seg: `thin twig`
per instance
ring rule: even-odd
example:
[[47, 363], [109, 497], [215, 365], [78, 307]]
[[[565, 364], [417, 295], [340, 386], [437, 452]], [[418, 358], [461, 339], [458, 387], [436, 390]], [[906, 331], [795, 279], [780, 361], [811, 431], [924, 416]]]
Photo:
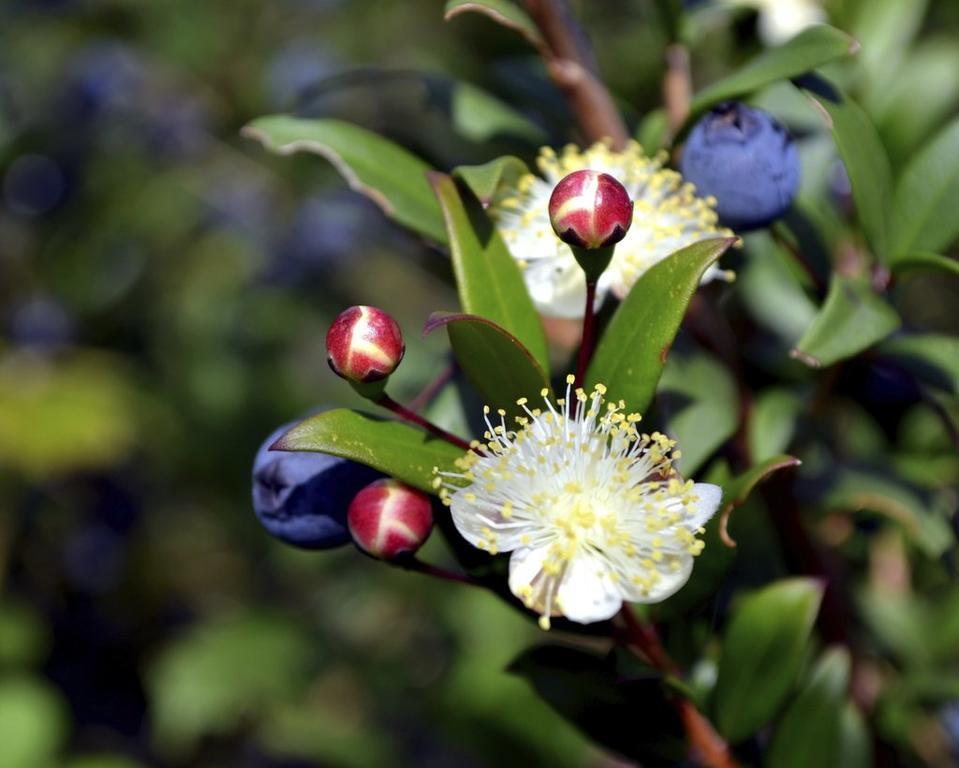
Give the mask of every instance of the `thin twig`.
[[375, 402], [379, 405], [394, 413], [404, 420], [421, 427], [435, 436], [448, 442], [466, 452], [471, 450], [469, 443], [457, 436], [443, 429], [404, 406], [400, 404], [384, 393]]
[[592, 356], [595, 343], [595, 313], [594, 308], [596, 293], [596, 280], [586, 280], [586, 303], [583, 320], [582, 333], [575, 374], [575, 387], [583, 387], [584, 379], [587, 368]]
[[544, 41], [540, 49], [551, 78], [563, 92], [586, 140], [592, 142], [608, 139], [617, 150], [623, 148], [629, 139], [628, 130], [608, 90], [598, 76], [594, 57], [586, 36], [569, 7], [567, 0], [525, 0], [525, 7], [540, 31]]
[[692, 89], [689, 53], [683, 44], [673, 43], [666, 48], [665, 57], [667, 67], [663, 80], [663, 96], [669, 130], [670, 137], [675, 136], [689, 115]]
[[464, 584], [472, 586], [482, 586], [467, 575], [449, 570], [423, 561], [414, 556], [410, 556], [398, 558], [393, 561], [394, 564], [406, 570], [419, 573], [446, 581]]

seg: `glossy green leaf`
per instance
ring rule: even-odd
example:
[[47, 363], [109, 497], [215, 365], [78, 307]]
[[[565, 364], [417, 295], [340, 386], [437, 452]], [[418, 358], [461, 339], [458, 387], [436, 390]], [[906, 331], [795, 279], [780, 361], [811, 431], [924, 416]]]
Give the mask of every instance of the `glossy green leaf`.
[[816, 25], [805, 30], [782, 46], [768, 50], [751, 61], [735, 73], [708, 87], [694, 96], [687, 125], [709, 108], [723, 101], [739, 98], [777, 81], [795, 78], [825, 64], [856, 52], [859, 46], [855, 40], [844, 32], [826, 25]]
[[481, 397], [493, 410], [502, 409], [509, 414], [523, 413], [516, 403], [521, 398], [527, 398], [534, 402], [539, 399], [541, 390], [549, 388], [548, 376], [530, 354], [515, 337], [485, 318], [463, 314], [433, 313], [427, 324], [425, 332], [429, 333], [441, 326], [446, 328], [458, 364]]
[[488, 206], [495, 196], [501, 185], [508, 184], [515, 185], [521, 176], [529, 172], [525, 162], [514, 156], [504, 156], [481, 165], [465, 166], [459, 166], [451, 172], [454, 177], [462, 180], [476, 197], [484, 206]]
[[896, 188], [890, 226], [891, 253], [895, 256], [917, 251], [938, 251], [952, 245], [959, 236], [959, 218], [956, 214], [956, 201], [959, 197], [959, 120], [955, 120], [916, 155], [904, 171]]
[[653, 110], [646, 114], [639, 124], [635, 132], [635, 137], [647, 155], [652, 156], [661, 149], [665, 148], [667, 144], [669, 131], [669, 121], [665, 109], [660, 108]]
[[748, 421], [747, 436], [750, 455], [753, 461], [763, 461], [784, 452], [792, 440], [802, 406], [800, 399], [792, 391], [782, 388], [771, 388], [761, 392], [756, 398]]
[[892, 199], [892, 176], [888, 156], [875, 127], [862, 108], [849, 98], [836, 91], [830, 98], [820, 97], [814, 99], [828, 115], [830, 128], [848, 175], [859, 221], [873, 251], [880, 260], [886, 260], [888, 256], [888, 224]]
[[717, 727], [731, 742], [739, 742], [750, 736], [771, 719], [782, 706], [795, 683], [822, 597], [822, 583], [811, 579], [793, 578], [776, 582], [744, 598], [736, 610], [727, 629], [723, 643], [716, 686], [713, 693], [713, 708]]
[[56, 688], [38, 678], [7, 674], [0, 682], [0, 743], [2, 747], [0, 763], [6, 768], [42, 768], [54, 765], [59, 751], [66, 740], [70, 727], [67, 708]]
[[511, 0], [447, 0], [444, 17], [448, 21], [462, 13], [473, 12], [480, 13], [487, 16], [499, 24], [520, 33], [531, 44], [536, 47], [543, 45], [542, 38], [538, 29], [533, 21], [521, 7]]
[[451, 469], [454, 461], [464, 454], [458, 448], [419, 429], [396, 421], [382, 419], [348, 409], [335, 409], [312, 416], [299, 423], [281, 437], [276, 446], [279, 450], [318, 451], [360, 462], [432, 494], [433, 467]]
[[795, 467], [801, 464], [800, 459], [787, 455], [776, 455], [760, 462], [743, 473], [730, 478], [722, 484], [723, 490], [723, 504], [719, 515], [720, 535], [725, 536], [727, 523], [731, 512], [738, 507], [744, 504], [754, 489], [773, 474], [778, 471]]
[[454, 125], [460, 134], [470, 140], [479, 143], [486, 142], [498, 137], [515, 137], [537, 145], [544, 143], [548, 138], [547, 132], [513, 107], [472, 84], [461, 82], [456, 84], [451, 93], [451, 117]]
[[736, 383], [726, 366], [710, 355], [703, 353], [687, 353], [675, 349], [668, 359], [658, 386], [657, 412], [663, 419], [662, 430], [678, 441], [682, 456], [675, 464], [683, 476], [692, 476], [715, 451], [735, 433], [738, 422], [739, 403]]
[[890, 266], [895, 274], [899, 275], [917, 272], [942, 272], [959, 276], [959, 260], [929, 252], [909, 252], [894, 258]]
[[640, 277], [614, 315], [599, 344], [588, 370], [587, 379], [590, 388], [597, 382], [607, 385], [610, 399], [624, 399], [629, 410], [644, 411], [651, 401], [672, 344], [689, 302], [699, 285], [702, 274], [735, 242], [736, 238], [714, 238], [693, 244], [675, 253], [652, 267]]
[[352, 189], [370, 198], [389, 216], [401, 224], [437, 242], [444, 243], [446, 238], [442, 214], [426, 178], [430, 166], [400, 146], [362, 127], [337, 119], [307, 119], [284, 115], [259, 117], [242, 130], [244, 136], [258, 140], [270, 151], [283, 155], [299, 152], [309, 152], [326, 158], [344, 178]]
[[687, 751], [681, 722], [670, 699], [671, 694], [659, 676], [651, 669], [645, 677], [630, 675], [628, 679], [618, 673], [611, 657], [600, 657], [588, 652], [558, 645], [534, 647], [520, 655], [509, 667], [509, 671], [525, 679], [542, 698], [561, 715], [598, 743], [622, 755], [641, 762], [645, 766], [673, 766], [682, 760]]
[[869, 740], [853, 705], [846, 698], [851, 664], [848, 652], [843, 649], [835, 648], [827, 651], [817, 663], [808, 682], [785, 712], [774, 732], [765, 764], [771, 768], [806, 768], [810, 766], [840, 766], [852, 768], [867, 768], [871, 763], [871, 752]]
[[959, 395], [959, 337], [942, 334], [922, 334], [918, 335], [902, 335], [888, 340], [878, 347], [880, 354], [893, 360], [933, 387]]
[[831, 281], [826, 299], [818, 314], [793, 351], [793, 356], [811, 367], [828, 366], [862, 352], [888, 336], [899, 327], [901, 322], [895, 310], [873, 292], [870, 286], [862, 281], [836, 274]]
[[453, 264], [461, 305], [464, 312], [486, 318], [515, 336], [529, 351], [544, 370], [548, 370], [548, 350], [541, 320], [535, 309], [517, 264], [509, 252], [502, 238], [476, 200], [469, 195], [463, 196], [453, 179], [445, 174], [433, 173], [430, 178], [445, 219]]

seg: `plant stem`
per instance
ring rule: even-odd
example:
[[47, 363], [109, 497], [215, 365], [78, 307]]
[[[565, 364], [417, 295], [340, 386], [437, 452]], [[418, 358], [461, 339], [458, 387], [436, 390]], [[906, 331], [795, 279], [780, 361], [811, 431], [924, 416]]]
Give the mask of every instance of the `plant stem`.
[[[733, 758], [725, 741], [717, 732], [710, 721], [698, 710], [692, 701], [684, 697], [676, 697], [674, 703], [691, 744], [691, 756], [699, 763], [710, 768], [736, 768], [738, 764]], [[655, 627], [637, 618], [630, 607], [624, 605], [620, 613], [628, 633], [628, 643], [634, 650], [638, 650], [652, 665], [666, 675], [675, 676], [680, 672], [663, 647]]]
[[689, 54], [684, 45], [677, 43], [672, 43], [666, 48], [665, 55], [667, 67], [663, 80], [663, 95], [669, 130], [670, 137], [674, 137], [689, 115], [692, 89]]
[[445, 569], [445, 568], [427, 563], [419, 559], [413, 555], [409, 555], [411, 556], [399, 558], [393, 561], [395, 565], [407, 570], [419, 573], [446, 581], [474, 586], [481, 586], [467, 575]]
[[586, 280], [586, 304], [583, 318], [582, 337], [577, 360], [575, 376], [575, 387], [582, 387], [586, 371], [592, 356], [595, 344], [595, 314], [594, 309], [596, 290], [596, 280]]
[[586, 140], [592, 142], [609, 139], [615, 149], [622, 149], [629, 140], [629, 134], [609, 92], [598, 76], [596, 63], [587, 38], [566, 0], [525, 0], [525, 6], [544, 39], [539, 49], [552, 79], [563, 92]]
[[448, 442], [467, 453], [471, 449], [470, 445], [461, 438], [439, 427], [408, 408], [396, 402], [388, 395], [384, 393], [374, 402], [394, 413], [404, 420], [421, 427], [435, 436]]

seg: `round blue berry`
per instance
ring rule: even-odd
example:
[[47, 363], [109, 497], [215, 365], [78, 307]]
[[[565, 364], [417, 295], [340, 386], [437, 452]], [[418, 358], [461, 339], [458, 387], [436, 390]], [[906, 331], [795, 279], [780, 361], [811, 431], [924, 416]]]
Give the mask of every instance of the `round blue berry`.
[[293, 423], [280, 427], [266, 439], [257, 452], [253, 468], [253, 505], [257, 518], [272, 536], [294, 546], [306, 549], [326, 549], [343, 545], [351, 540], [346, 520], [350, 502], [360, 490], [383, 475], [361, 464], [321, 453], [309, 452], [269, 451], [270, 447]]
[[726, 103], [716, 107], [695, 125], [686, 143], [681, 163], [682, 175], [696, 186], [699, 195], [716, 197], [719, 219], [724, 225], [741, 232], [763, 227], [783, 215], [791, 205], [799, 186], [800, 168], [796, 145], [786, 129], [767, 112], [739, 103]]

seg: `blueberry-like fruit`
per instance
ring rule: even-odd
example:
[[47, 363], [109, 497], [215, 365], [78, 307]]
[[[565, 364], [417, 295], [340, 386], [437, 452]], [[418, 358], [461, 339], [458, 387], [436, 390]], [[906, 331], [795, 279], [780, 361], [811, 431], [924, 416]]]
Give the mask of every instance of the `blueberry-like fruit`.
[[761, 228], [783, 215], [791, 205], [799, 186], [800, 168], [796, 145], [786, 129], [767, 112], [739, 103], [725, 103], [714, 108], [695, 125], [686, 143], [681, 163], [682, 176], [695, 185], [698, 195], [715, 197], [720, 221], [731, 229], [741, 232]]
[[293, 423], [280, 427], [266, 439], [257, 452], [253, 468], [253, 505], [257, 518], [272, 536], [294, 546], [305, 549], [326, 549], [343, 545], [351, 540], [346, 518], [350, 503], [359, 491], [384, 475], [361, 464], [318, 452], [269, 451], [270, 447]]

